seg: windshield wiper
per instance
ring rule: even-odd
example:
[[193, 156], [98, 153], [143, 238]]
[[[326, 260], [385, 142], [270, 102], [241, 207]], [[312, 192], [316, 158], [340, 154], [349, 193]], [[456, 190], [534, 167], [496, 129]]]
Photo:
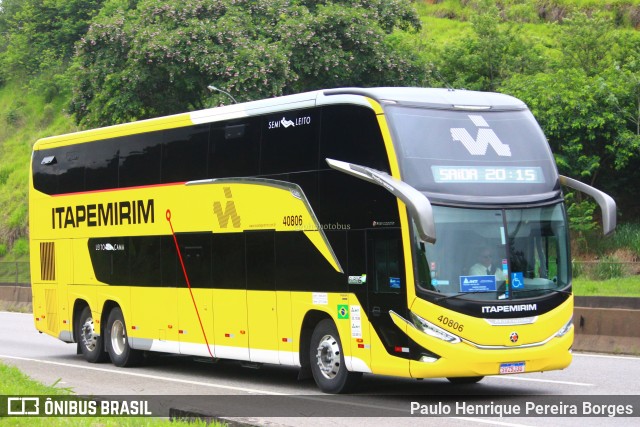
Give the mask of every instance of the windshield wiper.
[[[465, 292], [447, 296], [436, 298], [436, 302], [440, 302], [445, 300], [458, 298], [463, 296], [484, 293], [488, 293], [493, 291], [475, 291], [471, 292]], [[544, 288], [542, 289], [530, 289], [514, 291], [513, 289], [511, 290], [515, 293], [541, 292], [545, 291], [549, 291], [557, 293], [572, 295], [572, 292], [550, 288]]]
[[513, 290], [514, 293], [524, 293], [533, 292], [550, 291], [552, 292], [566, 294], [570, 295], [573, 293], [572, 292], [550, 288], [540, 288], [542, 289], [537, 289]]
[[446, 300], [451, 299], [457, 298], [463, 296], [476, 294], [494, 292], [492, 291], [473, 291], [471, 292], [464, 292], [452, 295], [440, 297], [435, 299], [437, 303], [438, 302]]

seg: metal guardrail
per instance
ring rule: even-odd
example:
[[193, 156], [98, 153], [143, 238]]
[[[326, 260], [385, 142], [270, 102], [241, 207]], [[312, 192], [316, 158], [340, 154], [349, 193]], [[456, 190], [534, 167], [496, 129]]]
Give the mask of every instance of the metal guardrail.
[[31, 282], [30, 271], [30, 262], [12, 262], [2, 261], [0, 264], [0, 285], [25, 286], [30, 286]]

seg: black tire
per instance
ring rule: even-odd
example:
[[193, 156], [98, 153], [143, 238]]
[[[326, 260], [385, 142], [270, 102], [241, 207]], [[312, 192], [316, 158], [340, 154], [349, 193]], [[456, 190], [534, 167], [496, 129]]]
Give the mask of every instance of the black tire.
[[105, 351], [103, 343], [103, 338], [100, 334], [99, 325], [95, 323], [90, 308], [86, 306], [81, 313], [75, 324], [76, 328], [76, 337], [80, 351], [84, 358], [91, 363], [100, 363], [108, 360], [108, 355]]
[[447, 378], [451, 383], [456, 384], [472, 384], [476, 383], [480, 381], [485, 377], [483, 376], [476, 376], [472, 377], [449, 377]]
[[346, 367], [340, 339], [337, 329], [333, 321], [329, 319], [324, 319], [317, 324], [311, 337], [310, 348], [310, 366], [315, 381], [321, 391], [334, 394], [343, 393], [347, 393], [352, 390], [358, 383], [362, 376], [361, 372], [349, 372]]
[[115, 366], [122, 367], [129, 367], [138, 365], [142, 362], [143, 356], [143, 352], [139, 350], [135, 350], [131, 348], [128, 342], [127, 331], [122, 311], [119, 307], [115, 307], [110, 311], [104, 335], [105, 337], [105, 346], [112, 362]]

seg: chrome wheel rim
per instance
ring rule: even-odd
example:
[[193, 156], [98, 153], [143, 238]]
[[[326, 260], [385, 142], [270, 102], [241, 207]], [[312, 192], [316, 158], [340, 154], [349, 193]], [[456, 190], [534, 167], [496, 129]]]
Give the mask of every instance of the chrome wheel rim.
[[336, 339], [330, 335], [325, 335], [320, 341], [317, 351], [316, 357], [318, 366], [322, 375], [327, 379], [331, 379], [335, 378], [339, 371], [341, 366], [340, 353], [340, 347]]
[[99, 336], [95, 331], [94, 326], [94, 320], [90, 317], [85, 320], [82, 326], [81, 335], [82, 343], [87, 350], [91, 352], [96, 349]]
[[121, 355], [124, 351], [126, 347], [126, 337], [124, 325], [122, 321], [116, 319], [113, 323], [111, 330], [111, 345], [113, 350], [117, 355]]

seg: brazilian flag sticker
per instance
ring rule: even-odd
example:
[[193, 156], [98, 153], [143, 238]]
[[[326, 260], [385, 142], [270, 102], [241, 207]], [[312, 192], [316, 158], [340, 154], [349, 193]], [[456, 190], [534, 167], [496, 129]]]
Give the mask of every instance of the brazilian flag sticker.
[[337, 307], [338, 311], [337, 313], [338, 315], [338, 319], [348, 319], [349, 317], [349, 310], [348, 305], [339, 305]]

